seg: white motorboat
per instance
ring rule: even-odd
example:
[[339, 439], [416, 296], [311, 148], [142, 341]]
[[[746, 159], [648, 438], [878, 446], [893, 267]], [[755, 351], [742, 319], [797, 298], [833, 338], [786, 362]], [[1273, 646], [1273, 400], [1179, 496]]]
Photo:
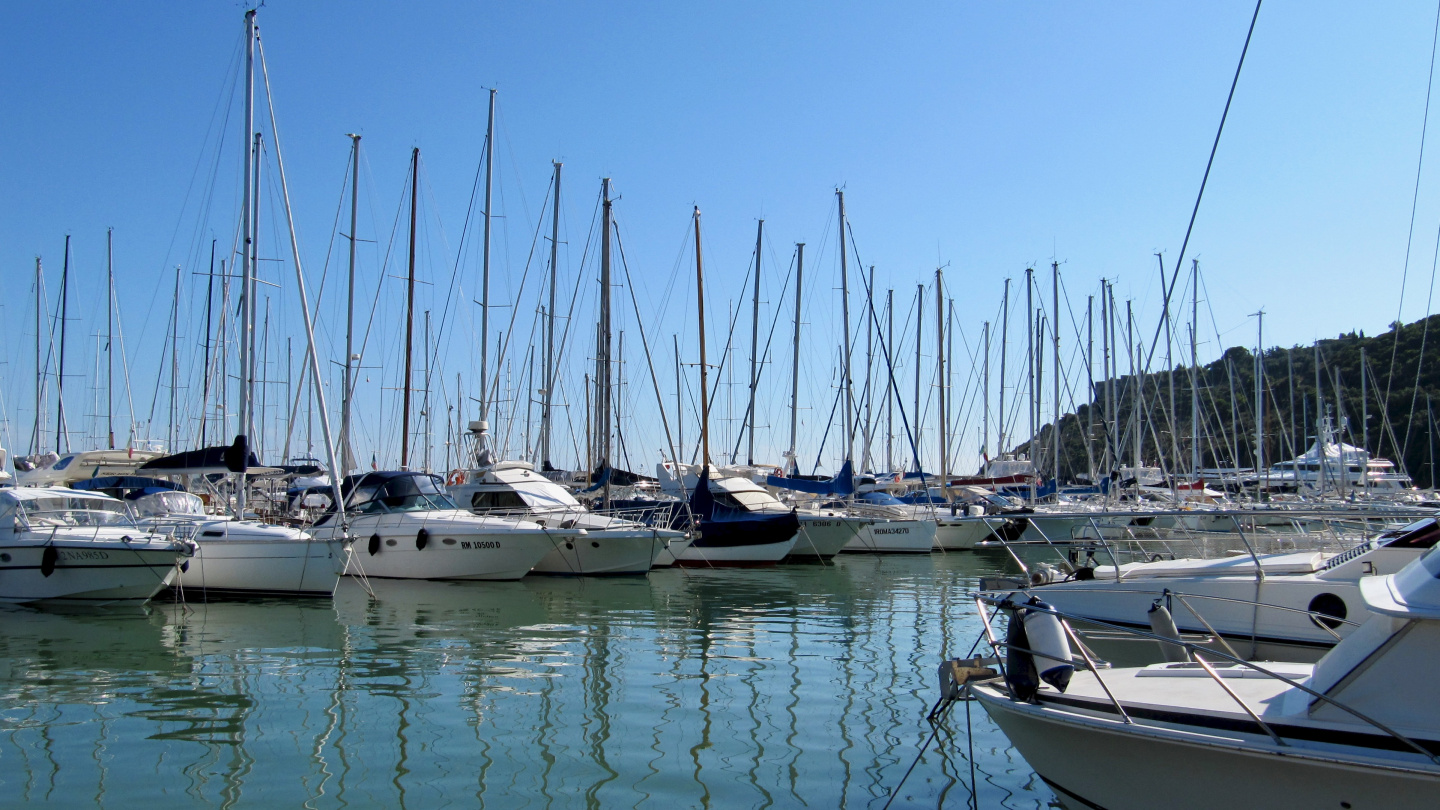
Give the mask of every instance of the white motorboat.
[[1432, 548], [1393, 575], [1365, 578], [1359, 587], [1366, 621], [1315, 664], [1247, 664], [1188, 647], [1193, 659], [1133, 668], [1090, 666], [1088, 652], [1075, 659], [1060, 620], [1044, 606], [1015, 615], [1005, 644], [986, 628], [996, 648], [1007, 647], [1005, 677], [969, 683], [967, 687], [1029, 764], [1068, 808], [1207, 808], [1229, 805], [1268, 808], [1433, 808], [1440, 791], [1440, 706], [1432, 700], [1435, 665], [1440, 662], [1440, 552]]
[[172, 586], [183, 591], [188, 601], [227, 596], [331, 596], [338, 581], [334, 562], [342, 551], [338, 541], [321, 542], [299, 529], [207, 513], [202, 498], [166, 480], [137, 476], [109, 476], [78, 482], [75, 488], [106, 493], [129, 503], [139, 527], [195, 542], [197, 549]]
[[567, 575], [644, 574], [671, 544], [685, 540], [685, 532], [652, 526], [626, 517], [630, 510], [615, 514], [591, 512], [568, 491], [535, 471], [528, 461], [502, 461], [483, 469], [453, 473], [448, 490], [455, 501], [478, 515], [518, 517], [542, 526], [586, 530], [587, 536], [557, 544], [534, 566], [533, 573]]
[[312, 535], [322, 541], [353, 539], [344, 555], [337, 560], [340, 574], [411, 579], [516, 580], [526, 575], [543, 558], [562, 544], [586, 537], [586, 530], [541, 526], [537, 522], [478, 515], [459, 508], [442, 489], [440, 476], [408, 471], [379, 471], [348, 476], [343, 485], [346, 527], [342, 528], [333, 510], [321, 517], [309, 530]]
[[195, 548], [191, 542], [139, 529], [130, 518], [122, 502], [104, 495], [56, 487], [19, 487], [0, 490], [0, 602], [24, 604], [144, 604], [174, 579]]
[[[1248, 655], [1285, 648], [1292, 653], [1329, 648], [1356, 629], [1355, 619], [1366, 616], [1358, 588], [1361, 577], [1394, 573], [1440, 542], [1440, 521], [1430, 518], [1384, 533], [1341, 553], [1308, 552], [1266, 555], [1241, 554], [1219, 559], [1184, 559], [1079, 568], [1063, 579], [1053, 568], [1037, 567], [1031, 573], [1031, 584], [986, 578], [981, 589], [1021, 588], [1069, 614], [1132, 627], [1148, 627], [1149, 608], [1158, 599], [1169, 601], [1176, 625], [1184, 633], [1217, 633], [1249, 645]], [[1279, 609], [1257, 610], [1252, 603], [1271, 605]]]
[[157, 451], [129, 448], [70, 452], [63, 454], [47, 453], [15, 458], [16, 483], [21, 486], [64, 486], [95, 477], [126, 475], [132, 473], [144, 464], [165, 454]]

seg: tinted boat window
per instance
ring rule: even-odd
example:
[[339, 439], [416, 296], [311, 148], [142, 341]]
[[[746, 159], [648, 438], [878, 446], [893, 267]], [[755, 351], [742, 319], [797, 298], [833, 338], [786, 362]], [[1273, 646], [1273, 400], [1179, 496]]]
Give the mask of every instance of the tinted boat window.
[[1430, 548], [1435, 546], [1440, 539], [1440, 522], [1432, 518], [1417, 522], [1394, 532], [1395, 538], [1385, 543], [1385, 547], [1396, 548]]

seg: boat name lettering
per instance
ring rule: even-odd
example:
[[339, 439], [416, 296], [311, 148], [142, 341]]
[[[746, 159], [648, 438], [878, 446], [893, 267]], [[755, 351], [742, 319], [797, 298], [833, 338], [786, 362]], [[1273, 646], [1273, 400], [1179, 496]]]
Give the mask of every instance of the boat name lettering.
[[908, 528], [878, 528], [873, 530], [873, 534], [880, 534], [884, 535], [893, 534], [908, 534], [911, 530]]
[[462, 549], [497, 549], [501, 547], [500, 541], [462, 541], [460, 544]]
[[58, 550], [58, 560], [107, 560], [109, 556], [108, 552], [97, 550]]

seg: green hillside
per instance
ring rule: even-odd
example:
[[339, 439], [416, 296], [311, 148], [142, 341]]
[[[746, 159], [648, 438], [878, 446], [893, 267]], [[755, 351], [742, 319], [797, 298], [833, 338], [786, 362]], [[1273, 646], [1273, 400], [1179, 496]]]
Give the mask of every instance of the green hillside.
[[[1405, 326], [1372, 337], [1350, 332], [1314, 345], [1265, 350], [1264, 459], [1267, 465], [1303, 453], [1315, 438], [1317, 419], [1329, 412], [1344, 441], [1396, 461], [1422, 487], [1434, 486], [1434, 458], [1440, 451], [1435, 415], [1440, 415], [1440, 314]], [[1201, 467], [1255, 466], [1254, 356], [1246, 347], [1232, 347], [1218, 360], [1200, 368], [1195, 377], [1199, 395], [1199, 445]], [[1104, 474], [1105, 444], [1119, 445], [1125, 466], [1133, 460], [1135, 378], [1128, 375], [1113, 380], [1120, 435], [1108, 426], [1105, 383], [1097, 382], [1095, 400], [1062, 417], [1061, 478], [1067, 480], [1092, 468]], [[1179, 365], [1171, 372], [1143, 374], [1142, 456], [1146, 464], [1187, 472], [1191, 463], [1191, 368]], [[1040, 468], [1050, 470], [1051, 425], [1045, 426], [1038, 440]], [[1368, 378], [1362, 406], [1362, 349]], [[1320, 374], [1320, 394], [1317, 399], [1317, 355]], [[1368, 432], [1361, 417], [1368, 408]]]

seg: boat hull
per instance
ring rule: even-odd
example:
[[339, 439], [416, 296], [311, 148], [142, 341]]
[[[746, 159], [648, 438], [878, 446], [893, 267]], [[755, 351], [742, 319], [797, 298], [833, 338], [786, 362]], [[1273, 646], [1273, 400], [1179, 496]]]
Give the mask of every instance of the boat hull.
[[150, 542], [130, 547], [99, 546], [82, 542], [55, 541], [58, 559], [49, 577], [42, 572], [43, 544], [0, 546], [0, 603], [42, 605], [93, 605], [144, 604], [173, 580], [186, 553], [171, 543]]
[[937, 523], [931, 519], [909, 520], [879, 520], [868, 525], [841, 549], [847, 553], [929, 553], [934, 549], [937, 530]]
[[[343, 555], [338, 555], [336, 570], [343, 575], [401, 579], [501, 581], [521, 579], [562, 541], [579, 535], [578, 531], [545, 529], [537, 526], [517, 528], [515, 521], [477, 517], [461, 511], [456, 518], [430, 517], [434, 512], [358, 516], [350, 522], [350, 534], [354, 539]], [[311, 531], [318, 536], [327, 537], [326, 529]], [[420, 547], [420, 531], [425, 531], [424, 548]]]
[[690, 546], [676, 556], [677, 564], [686, 567], [752, 566], [772, 565], [777, 563], [792, 551], [796, 543], [799, 529], [798, 519], [793, 512], [760, 517], [731, 520], [700, 520], [699, 537], [692, 540]]
[[1327, 747], [1323, 754], [1291, 746], [1283, 748], [1241, 733], [1124, 724], [1119, 720], [1056, 712], [1037, 705], [1011, 702], [1000, 689], [982, 685], [972, 692], [1022, 756], [1070, 810], [1125, 810], [1160, 807], [1182, 810], [1212, 808], [1233, 803], [1270, 810], [1383, 806], [1389, 810], [1434, 807], [1440, 786], [1440, 773], [1379, 765], [1375, 752], [1347, 754], [1341, 746]]
[[664, 540], [657, 531], [649, 529], [619, 530], [589, 530], [588, 535], [566, 539], [556, 544], [534, 567], [532, 573], [562, 576], [582, 576], [644, 574], [651, 568], [665, 546]]
[[788, 556], [792, 559], [831, 559], [848, 543], [865, 532], [872, 519], [841, 515], [812, 515], [801, 513], [798, 517], [800, 527], [794, 547]]
[[264, 541], [227, 540], [198, 544], [197, 552], [171, 586], [183, 591], [188, 600], [226, 595], [253, 596], [272, 595], [330, 597], [337, 583], [336, 560], [344, 554], [339, 541], [306, 540]]
[[[992, 527], [979, 517], [958, 517], [937, 519], [937, 528], [935, 540], [936, 547], [946, 551], [973, 550], [981, 542], [989, 538], [993, 532]], [[992, 519], [998, 527], [1005, 521]]]

